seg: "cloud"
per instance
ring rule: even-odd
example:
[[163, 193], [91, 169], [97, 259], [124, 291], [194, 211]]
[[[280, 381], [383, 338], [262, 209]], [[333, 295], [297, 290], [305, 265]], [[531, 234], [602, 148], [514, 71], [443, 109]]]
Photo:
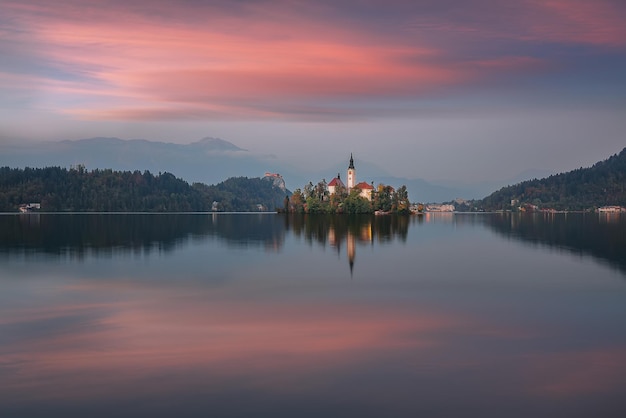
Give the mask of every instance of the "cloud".
[[623, 3], [612, 1], [598, 1], [590, 2], [582, 0], [553, 0], [541, 2], [531, 2], [537, 9], [536, 19], [528, 19], [529, 34], [528, 38], [534, 40], [546, 40], [569, 43], [588, 44], [610, 47], [624, 47], [626, 43], [626, 27], [623, 23], [626, 19], [626, 12]]
[[[613, 2], [538, 2], [529, 0], [512, 5], [486, 0], [467, 2], [446, 1], [445, 6], [432, 1], [353, 4], [322, 2], [155, 2], [65, 2], [53, 5], [30, 2], [7, 2], [0, 25], [4, 40], [0, 45], [5, 61], [0, 67], [0, 84], [17, 96], [27, 91], [33, 105], [82, 119], [150, 120], [162, 117], [170, 119], [241, 118], [334, 119], [411, 114], [412, 102], [457, 94], [492, 79], [555, 71], [554, 58], [545, 52], [545, 42], [623, 48], [626, 36], [623, 26], [624, 8]], [[18, 77], [20, 84], [9, 86]]]

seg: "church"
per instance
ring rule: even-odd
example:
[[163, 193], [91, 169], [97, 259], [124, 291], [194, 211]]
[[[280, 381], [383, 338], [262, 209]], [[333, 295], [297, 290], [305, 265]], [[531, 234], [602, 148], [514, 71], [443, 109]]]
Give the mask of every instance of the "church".
[[360, 196], [370, 201], [372, 200], [372, 193], [374, 189], [373, 185], [364, 182], [356, 183], [356, 171], [352, 154], [351, 154], [347, 171], [347, 185], [344, 185], [339, 174], [328, 183], [328, 190], [330, 195], [334, 195], [338, 187], [347, 189], [349, 194], [353, 188], [359, 190], [359, 196]]

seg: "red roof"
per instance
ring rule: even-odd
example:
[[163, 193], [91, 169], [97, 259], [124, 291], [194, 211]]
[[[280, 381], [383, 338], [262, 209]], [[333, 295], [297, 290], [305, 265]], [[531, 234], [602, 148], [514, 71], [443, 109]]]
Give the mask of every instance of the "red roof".
[[373, 190], [374, 188], [373, 186], [365, 182], [361, 182], [356, 185], [353, 187], [360, 189], [368, 189]]
[[328, 186], [336, 186], [340, 185], [345, 187], [342, 181], [338, 178], [334, 178], [329, 184], [328, 182]]

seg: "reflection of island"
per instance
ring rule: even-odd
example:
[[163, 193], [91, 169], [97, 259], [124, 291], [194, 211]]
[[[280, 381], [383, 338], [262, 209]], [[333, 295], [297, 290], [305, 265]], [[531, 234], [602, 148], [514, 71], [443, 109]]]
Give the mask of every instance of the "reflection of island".
[[60, 214], [12, 215], [0, 216], [0, 254], [23, 254], [27, 256], [42, 253], [51, 255], [81, 258], [87, 256], [108, 257], [115, 253], [149, 254], [154, 251], [169, 252], [186, 245], [190, 240], [199, 241], [217, 238], [226, 246], [241, 248], [261, 247], [268, 251], [280, 252], [288, 234], [303, 238], [310, 243], [315, 242], [335, 248], [340, 255], [345, 247], [351, 271], [353, 270], [358, 246], [389, 243], [397, 239], [406, 241], [410, 222], [422, 222], [422, 217], [396, 216], [350, 215], [245, 214]]
[[397, 238], [404, 242], [407, 237], [410, 222], [422, 222], [421, 217], [397, 216], [349, 215], [307, 215], [289, 214], [284, 216], [285, 227], [287, 231], [292, 231], [294, 235], [303, 237], [307, 241], [311, 243], [316, 242], [323, 246], [327, 244], [335, 248], [339, 255], [345, 244], [351, 274], [353, 272], [356, 255], [356, 249], [358, 245], [372, 245], [376, 243], [382, 244], [392, 242]]
[[578, 254], [587, 254], [604, 261], [626, 273], [626, 217], [619, 214], [574, 213], [564, 214], [515, 214], [508, 213], [478, 216], [467, 215], [467, 218], [483, 222], [497, 232], [506, 236], [521, 240], [532, 245], [545, 245]]

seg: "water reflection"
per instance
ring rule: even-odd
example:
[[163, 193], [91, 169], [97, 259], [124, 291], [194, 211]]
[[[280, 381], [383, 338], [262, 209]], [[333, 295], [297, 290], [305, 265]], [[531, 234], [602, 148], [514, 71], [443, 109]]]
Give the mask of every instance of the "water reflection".
[[597, 259], [608, 263], [626, 274], [626, 217], [619, 214], [584, 214], [580, 213], [560, 214], [512, 214], [493, 214], [489, 216], [467, 216], [466, 219], [483, 222], [498, 233], [512, 239], [520, 240], [531, 245], [543, 245], [579, 255], [590, 255]]
[[18, 254], [28, 257], [43, 253], [51, 255], [69, 255], [80, 260], [87, 255], [98, 257], [122, 253], [134, 253], [149, 254], [154, 251], [167, 253], [193, 242], [202, 242], [216, 237], [228, 246], [237, 248], [260, 247], [272, 252], [281, 252], [287, 235], [303, 239], [311, 245], [330, 246], [340, 255], [344, 253], [351, 271], [355, 267], [357, 247], [406, 242], [410, 227], [416, 227], [420, 224], [485, 225], [503, 236], [533, 245], [544, 245], [581, 255], [590, 255], [626, 272], [626, 217], [619, 214], [444, 214], [408, 217], [398, 216], [362, 216], [239, 214], [235, 215], [213, 214], [27, 214], [0, 216], [0, 257], [9, 257]]
[[357, 245], [389, 244], [395, 241], [406, 243], [410, 223], [422, 221], [422, 217], [394, 216], [376, 216], [366, 215], [344, 216], [320, 215], [309, 216], [293, 215], [284, 215], [285, 230], [292, 232], [296, 237], [302, 237], [309, 243], [316, 242], [322, 246], [329, 245], [337, 250], [337, 254], [341, 254], [342, 248], [346, 247], [346, 254], [351, 274], [353, 274], [356, 257]]
[[405, 243], [410, 223], [415, 222], [419, 218], [388, 216], [376, 217], [367, 215], [359, 216], [245, 214], [28, 214], [0, 216], [0, 257], [16, 255], [35, 256], [39, 253], [54, 255], [69, 255], [80, 260], [87, 255], [98, 257], [130, 252], [134, 253], [149, 254], [154, 251], [167, 253], [187, 245], [189, 241], [202, 242], [215, 237], [221, 240], [228, 246], [239, 248], [262, 247], [267, 251], [280, 252], [284, 244], [286, 235], [291, 234], [311, 244], [328, 245], [336, 249], [339, 255], [345, 247], [350, 270], [354, 268], [357, 245], [393, 243], [395, 239]]
[[203, 214], [28, 214], [26, 215], [8, 215], [0, 216], [0, 253], [10, 254], [19, 253], [27, 254], [34, 253], [62, 254], [70, 253], [82, 256], [88, 253], [95, 256], [117, 252], [132, 252], [137, 251], [149, 253], [156, 250], [170, 252], [190, 240], [206, 240], [212, 237], [223, 239], [227, 245], [244, 247], [249, 246], [264, 246], [278, 250], [283, 244], [285, 232], [283, 224], [274, 214], [241, 214], [236, 216]]
[[[626, 411], [622, 387], [626, 373], [626, 285], [620, 272], [569, 255], [579, 239], [596, 242], [585, 223], [597, 224], [603, 237], [619, 246], [621, 241], [601, 225], [620, 231], [621, 222], [570, 218], [566, 226], [561, 221], [508, 215], [429, 215], [422, 217], [356, 217], [253, 215], [42, 215], [38, 218], [0, 216], [0, 412], [7, 417], [119, 417], [220, 416], [321, 417], [510, 416], [622, 417]], [[344, 280], [349, 263], [359, 266], [359, 280]], [[71, 251], [84, 254], [83, 259], [55, 262]], [[150, 255], [140, 259], [125, 256], [139, 249]], [[569, 248], [564, 252], [541, 251], [544, 246]]]

